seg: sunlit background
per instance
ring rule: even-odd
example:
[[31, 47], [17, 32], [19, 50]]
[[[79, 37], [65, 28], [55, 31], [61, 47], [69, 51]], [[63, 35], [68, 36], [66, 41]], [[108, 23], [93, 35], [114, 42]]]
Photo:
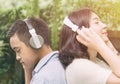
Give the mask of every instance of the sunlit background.
[[[0, 0], [0, 84], [24, 84], [24, 75], [23, 70], [20, 64], [16, 61], [15, 60], [15, 54], [10, 48], [8, 42], [6, 38], [6, 33], [8, 29], [13, 22], [18, 19], [24, 19], [29, 16], [34, 16], [42, 18], [47, 22], [49, 27], [51, 30], [51, 40], [52, 44], [51, 45], [54, 50], [58, 49], [59, 30], [60, 30], [62, 23], [64, 17], [70, 12], [76, 9], [78, 9], [85, 6], [92, 8], [99, 16], [103, 22], [107, 24], [107, 27], [108, 31], [119, 32], [120, 30], [120, 0]], [[116, 37], [120, 35], [119, 35], [115, 33]]]

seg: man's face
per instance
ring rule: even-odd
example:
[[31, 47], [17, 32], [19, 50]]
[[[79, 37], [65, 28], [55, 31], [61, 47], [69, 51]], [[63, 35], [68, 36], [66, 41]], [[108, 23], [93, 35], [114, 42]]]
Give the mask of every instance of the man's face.
[[17, 35], [15, 35], [11, 37], [10, 40], [10, 44], [11, 48], [15, 51], [16, 55], [16, 60], [17, 60], [22, 64], [23, 68], [33, 68], [36, 63], [37, 59], [38, 60], [36, 55], [32, 48], [28, 46], [27, 46], [21, 41], [19, 39]]

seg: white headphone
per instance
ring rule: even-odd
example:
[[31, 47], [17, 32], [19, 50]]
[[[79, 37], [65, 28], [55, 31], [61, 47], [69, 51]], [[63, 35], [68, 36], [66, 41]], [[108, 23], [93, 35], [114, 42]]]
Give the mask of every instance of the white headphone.
[[30, 41], [29, 39], [29, 43], [32, 48], [39, 49], [43, 46], [44, 42], [44, 40], [42, 36], [41, 35], [37, 35], [35, 29], [36, 28], [32, 28], [34, 27], [29, 23], [28, 24], [28, 19], [25, 19], [24, 21], [26, 24], [29, 30], [29, 32], [31, 36]]
[[76, 32], [79, 27], [71, 22], [69, 18], [67, 17], [66, 16], [63, 22], [63, 23], [72, 29], [72, 31]]

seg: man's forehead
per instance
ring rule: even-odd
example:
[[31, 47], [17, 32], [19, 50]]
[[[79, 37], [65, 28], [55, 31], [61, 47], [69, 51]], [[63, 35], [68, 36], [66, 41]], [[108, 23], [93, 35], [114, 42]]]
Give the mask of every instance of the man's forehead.
[[15, 35], [11, 37], [10, 40], [10, 45], [12, 49], [15, 47], [17, 47], [21, 41], [19, 39], [17, 36], [18, 35]]

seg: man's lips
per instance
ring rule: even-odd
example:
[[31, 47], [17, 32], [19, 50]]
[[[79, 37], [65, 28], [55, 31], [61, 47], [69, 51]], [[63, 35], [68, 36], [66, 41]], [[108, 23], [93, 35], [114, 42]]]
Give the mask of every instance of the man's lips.
[[19, 62], [22, 64], [24, 62], [20, 60]]

